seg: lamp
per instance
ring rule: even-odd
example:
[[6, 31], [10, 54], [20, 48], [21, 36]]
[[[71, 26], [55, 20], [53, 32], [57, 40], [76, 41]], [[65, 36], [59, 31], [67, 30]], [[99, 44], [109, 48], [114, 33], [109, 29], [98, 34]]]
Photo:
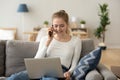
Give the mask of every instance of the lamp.
[[26, 12], [30, 12], [29, 11], [26, 4], [20, 4], [18, 8], [18, 12], [24, 12], [22, 13]]
[[[29, 11], [26, 4], [22, 3], [24, 4], [20, 4], [17, 11], [18, 13], [22, 13], [21, 17], [22, 15], [22, 32], [24, 32], [24, 13], [30, 12]], [[21, 37], [24, 39], [24, 36]]]

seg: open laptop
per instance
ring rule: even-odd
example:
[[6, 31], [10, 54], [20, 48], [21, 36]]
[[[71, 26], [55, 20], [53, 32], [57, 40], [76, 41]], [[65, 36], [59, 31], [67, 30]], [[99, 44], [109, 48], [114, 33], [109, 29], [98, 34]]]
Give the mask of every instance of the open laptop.
[[44, 76], [57, 77], [63, 78], [64, 77], [61, 65], [60, 58], [26, 58], [24, 59], [25, 63], [26, 69], [28, 73], [29, 78], [32, 79], [38, 79]]

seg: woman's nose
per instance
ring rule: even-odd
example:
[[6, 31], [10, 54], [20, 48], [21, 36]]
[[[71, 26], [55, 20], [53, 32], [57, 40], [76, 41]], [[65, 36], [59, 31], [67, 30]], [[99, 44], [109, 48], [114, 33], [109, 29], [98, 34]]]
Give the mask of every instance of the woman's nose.
[[57, 30], [61, 30], [61, 27], [59, 26], [58, 25]]

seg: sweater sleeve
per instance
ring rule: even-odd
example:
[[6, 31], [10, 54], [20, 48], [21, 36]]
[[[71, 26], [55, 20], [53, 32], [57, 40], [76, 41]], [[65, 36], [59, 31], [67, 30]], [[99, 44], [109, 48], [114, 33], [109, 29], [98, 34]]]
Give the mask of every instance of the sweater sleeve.
[[40, 42], [39, 45], [38, 51], [37, 52], [34, 58], [41, 58], [45, 57], [47, 50], [47, 46], [45, 45], [46, 41], [46, 37], [43, 37]]
[[70, 74], [71, 72], [71, 75], [76, 66], [80, 57], [81, 49], [81, 42], [80, 38], [77, 38], [75, 44], [75, 48], [73, 57], [70, 69], [69, 70]]

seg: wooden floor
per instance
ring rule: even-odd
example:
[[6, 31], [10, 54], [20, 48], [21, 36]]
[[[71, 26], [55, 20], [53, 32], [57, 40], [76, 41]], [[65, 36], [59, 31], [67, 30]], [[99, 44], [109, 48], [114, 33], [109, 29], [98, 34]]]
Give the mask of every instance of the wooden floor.
[[[111, 66], [120, 66], [120, 49], [109, 49], [102, 51], [101, 61], [100, 62], [106, 66], [106, 68], [107, 66], [109, 70], [111, 70]], [[118, 80], [120, 80], [119, 78]]]
[[111, 66], [120, 66], [120, 49], [109, 49], [102, 51], [101, 63], [102, 63], [107, 66], [105, 67], [108, 67], [110, 69]]

